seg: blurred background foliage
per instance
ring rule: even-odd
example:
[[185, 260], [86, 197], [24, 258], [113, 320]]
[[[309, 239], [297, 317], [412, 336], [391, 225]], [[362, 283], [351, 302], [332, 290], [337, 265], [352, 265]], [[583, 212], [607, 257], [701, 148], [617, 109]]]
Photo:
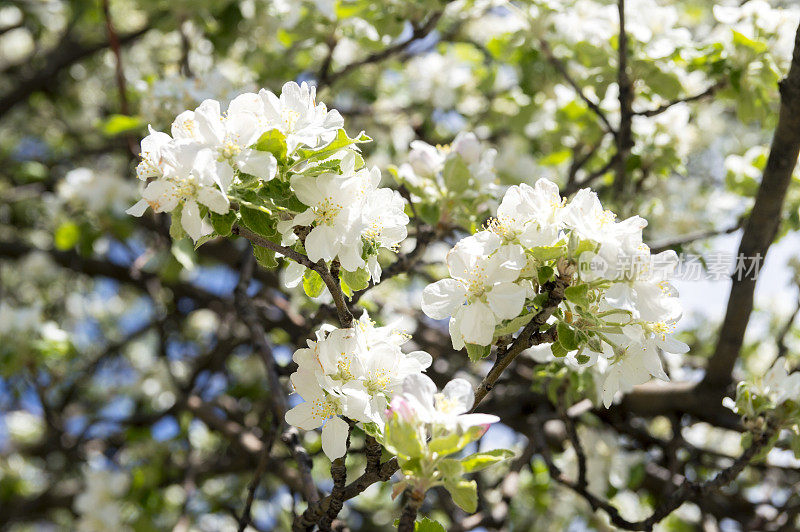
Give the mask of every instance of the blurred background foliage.
[[[610, 209], [648, 218], [647, 242], [709, 257], [735, 251], [737, 232], [757, 192], [779, 106], [777, 83], [788, 67], [800, 13], [793, 1], [628, 0], [626, 10], [628, 80], [619, 78], [619, 24], [616, 3], [599, 0], [382, 0], [98, 1], [20, 0], [0, 2], [0, 497], [0, 528], [15, 530], [233, 530], [258, 453], [241, 438], [269, 430], [263, 369], [231, 301], [244, 241], [213, 241], [199, 248], [169, 239], [169, 215], [130, 218], [124, 212], [139, 196], [133, 169], [147, 124], [166, 131], [175, 115], [209, 97], [225, 101], [246, 90], [277, 89], [288, 79], [318, 84], [318, 99], [343, 114], [348, 132], [363, 130], [375, 140], [363, 148], [367, 161], [382, 168], [385, 183], [412, 189], [415, 207], [425, 223], [476, 227], [485, 222], [504, 186], [549, 177], [568, 194], [591, 184]], [[553, 484], [540, 457], [526, 455], [525, 435], [544, 387], [554, 376], [530, 359], [517, 370], [521, 376], [495, 404], [506, 426], [489, 433], [484, 444], [519, 448], [515, 490], [509, 494], [502, 466], [482, 476], [481, 520], [470, 521], [441, 497], [431, 496], [425, 511], [454, 530], [477, 528], [525, 530], [609, 530], [607, 519]], [[580, 429], [590, 455], [590, 486], [632, 519], [642, 517], [661, 495], [647, 463], [682, 464], [688, 475], [700, 476], [740, 448], [737, 432], [690, 417], [625, 418], [625, 430], [607, 420], [589, 418]], [[780, 352], [799, 362], [800, 331], [796, 328], [800, 191], [796, 173], [785, 203], [779, 244], [771, 254], [737, 375], [762, 372]], [[725, 500], [685, 505], [662, 525], [662, 530], [754, 530], [780, 515], [791, 531], [799, 511], [797, 464], [777, 448], [773, 465], [743, 474]], [[471, 131], [496, 152], [493, 187], [475, 201], [439, 197], [402, 179], [411, 140], [446, 146], [461, 131]], [[483, 374], [449, 349], [446, 335], [415, 313], [424, 279], [440, 275], [445, 244], [431, 245], [418, 272], [383, 285], [362, 302], [380, 322], [400, 319], [417, 345], [433, 353], [435, 380]], [[260, 270], [249, 287], [286, 375], [293, 371], [289, 355], [309, 337], [308, 319], [317, 307], [299, 290], [285, 288], [274, 271]], [[723, 280], [681, 283], [691, 316], [680, 329], [693, 351], [679, 360], [667, 359], [673, 381], [696, 380], [713, 348], [728, 286]], [[254, 505], [254, 528], [286, 529], [295, 509], [296, 472], [280, 447]], [[385, 530], [397, 515], [386, 483], [349, 502], [342, 517], [356, 530]], [[314, 433], [304, 436], [322, 487], [329, 487], [327, 464]], [[574, 466], [575, 454], [567, 442], [555, 449], [565, 471]], [[662, 440], [685, 445], [673, 458], [656, 444]], [[620, 81], [634, 96], [629, 109], [620, 108]], [[610, 131], [630, 123], [629, 145]], [[108, 508], [105, 518], [90, 509]]]

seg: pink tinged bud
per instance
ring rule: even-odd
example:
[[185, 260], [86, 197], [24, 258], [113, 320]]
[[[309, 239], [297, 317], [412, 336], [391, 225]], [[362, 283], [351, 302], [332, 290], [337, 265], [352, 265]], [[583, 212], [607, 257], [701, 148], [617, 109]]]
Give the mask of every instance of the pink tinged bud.
[[409, 402], [403, 398], [398, 396], [392, 399], [389, 409], [394, 413], [396, 413], [401, 420], [407, 422], [413, 420], [414, 416], [414, 412]]

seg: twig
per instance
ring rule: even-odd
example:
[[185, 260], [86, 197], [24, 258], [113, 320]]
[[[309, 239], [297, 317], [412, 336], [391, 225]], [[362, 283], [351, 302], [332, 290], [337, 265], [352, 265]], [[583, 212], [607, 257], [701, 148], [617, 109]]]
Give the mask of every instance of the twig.
[[790, 333], [798, 315], [800, 315], [800, 295], [795, 305], [795, 309], [785, 323], [778, 335], [776, 359], [785, 356], [788, 351], [788, 346], [786, 341]]
[[633, 114], [638, 116], [651, 117], [658, 115], [666, 111], [672, 107], [681, 103], [689, 103], [703, 99], [712, 95], [727, 85], [727, 80], [723, 80], [717, 82], [710, 86], [702, 92], [694, 95], [681, 98], [676, 98], [664, 103], [653, 109], [644, 111], [634, 112]]
[[[347, 473], [346, 468], [346, 453], [345, 456], [336, 459], [332, 462], [330, 470], [334, 484], [330, 496], [330, 503], [325, 514], [319, 523], [320, 530], [327, 531], [331, 530], [331, 524], [336, 518], [343, 507], [344, 499], [344, 490], [346, 482]], [[349, 450], [353, 424], [350, 424], [346, 442], [346, 450]]]
[[[241, 317], [247, 326], [261, 358], [269, 379], [270, 391], [270, 406], [275, 424], [283, 427], [288, 406], [276, 367], [274, 357], [261, 324], [246, 292], [249, 281], [252, 277], [255, 264], [255, 260], [249, 248], [243, 261], [240, 281], [235, 292], [235, 301]], [[297, 446], [289, 444], [290, 451], [297, 460], [304, 491], [304, 496], [309, 503], [314, 502], [318, 499], [317, 489], [312, 478], [309, 463], [306, 456], [298, 450]], [[270, 450], [268, 445], [263, 445], [262, 453], [268, 454]], [[284, 440], [291, 438], [289, 429], [284, 434]]]
[[720, 230], [715, 229], [693, 233], [681, 236], [674, 239], [654, 243], [650, 248], [651, 253], [656, 254], [673, 248], [709, 238], [726, 234], [736, 233], [742, 226], [745, 220], [741, 220], [734, 225]]
[[558, 404], [558, 411], [562, 421], [565, 426], [566, 433], [571, 443], [576, 456], [578, 467], [578, 477], [576, 485], [582, 490], [586, 490], [588, 486], [587, 477], [587, 459], [572, 417], [568, 414], [566, 402], [566, 396], [569, 384], [569, 379], [565, 379], [559, 391]]
[[521, 352], [534, 345], [553, 342], [557, 339], [556, 327], [552, 326], [544, 331], [539, 331], [564, 299], [564, 291], [571, 281], [571, 277], [574, 272], [574, 266], [562, 262], [559, 266], [559, 273], [554, 281], [549, 282], [542, 287], [548, 294], [548, 298], [544, 303], [542, 309], [524, 328], [508, 349], [498, 349], [495, 362], [476, 390], [474, 397], [473, 411], [493, 387], [502, 373]]
[[[109, 44], [115, 59], [115, 75], [118, 93], [121, 115], [130, 116], [130, 110], [127, 97], [126, 81], [124, 74], [120, 42], [111, 17], [109, 0], [102, 0], [102, 8], [106, 24], [106, 28]], [[138, 155], [137, 145], [132, 135], [126, 134], [125, 136], [131, 155], [135, 157]]]
[[415, 522], [418, 511], [424, 500], [424, 491], [417, 489], [408, 489], [406, 492], [407, 496], [407, 500], [402, 512], [397, 528], [398, 532], [413, 532], [415, 528]]
[[603, 111], [598, 104], [589, 98], [571, 75], [570, 75], [562, 61], [557, 58], [553, 53], [547, 41], [543, 39], [539, 39], [540, 47], [546, 58], [556, 69], [579, 96], [602, 122], [607, 133], [614, 133], [615, 131], [613, 127]]
[[273, 250], [318, 273], [327, 287], [334, 301], [341, 326], [347, 328], [352, 326], [353, 316], [348, 307], [337, 276], [332, 275], [323, 259], [316, 263], [312, 262], [308, 257], [292, 249], [275, 243], [257, 234], [242, 226], [234, 225], [231, 232], [250, 240], [253, 244]]
[[331, 73], [323, 79], [318, 80], [320, 88], [325, 85], [329, 86], [334, 84], [342, 77], [362, 66], [369, 64], [377, 63], [405, 50], [411, 44], [427, 36], [435, 27], [442, 15], [441, 10], [430, 15], [427, 21], [420, 25], [414, 24], [411, 35], [404, 40], [391, 45], [380, 51], [375, 52], [360, 60], [351, 63], [341, 68], [339, 71]]
[[612, 169], [617, 163], [620, 158], [619, 152], [617, 152], [600, 168], [592, 172], [581, 181], [574, 180], [572, 183], [568, 183], [560, 193], [564, 196], [569, 196], [581, 188], [589, 185], [598, 178], [604, 175]]
[[540, 430], [534, 430], [531, 435], [548, 468], [551, 477], [557, 482], [574, 491], [588, 502], [594, 511], [601, 509], [606, 512], [614, 525], [625, 530], [649, 531], [658, 523], [687, 501], [693, 498], [700, 498], [732, 482], [768, 442], [775, 430], [771, 426], [768, 430], [756, 436], [751, 446], [742, 453], [729, 467], [719, 472], [713, 479], [703, 482], [697, 483], [686, 480], [656, 509], [650, 517], [640, 521], [630, 521], [622, 517], [617, 508], [607, 501], [591, 493], [586, 486], [582, 486], [566, 478], [553, 461], [547, 444]]

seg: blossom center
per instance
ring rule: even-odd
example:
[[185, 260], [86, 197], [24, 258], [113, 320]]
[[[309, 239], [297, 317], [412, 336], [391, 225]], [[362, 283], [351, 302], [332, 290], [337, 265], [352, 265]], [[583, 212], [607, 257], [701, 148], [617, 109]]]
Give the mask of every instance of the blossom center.
[[444, 414], [449, 414], [453, 413], [457, 411], [461, 405], [459, 401], [449, 398], [442, 393], [438, 393], [434, 396], [435, 398], [436, 409], [440, 412]]
[[313, 417], [327, 419], [337, 414], [337, 409], [335, 404], [325, 398], [313, 399], [311, 406], [311, 413]]
[[281, 114], [282, 121], [287, 131], [291, 131], [295, 129], [296, 124], [300, 117], [301, 116], [299, 112], [288, 108], [283, 108]]
[[317, 222], [327, 225], [332, 225], [336, 218], [343, 208], [343, 206], [339, 203], [334, 202], [333, 197], [328, 197], [317, 204], [314, 208], [314, 214], [315, 212]]

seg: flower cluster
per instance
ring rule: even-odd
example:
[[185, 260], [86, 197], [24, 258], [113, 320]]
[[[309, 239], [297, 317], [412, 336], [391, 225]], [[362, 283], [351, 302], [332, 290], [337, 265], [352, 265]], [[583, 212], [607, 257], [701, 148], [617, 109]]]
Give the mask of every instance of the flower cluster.
[[[475, 134], [470, 132], [460, 132], [451, 144], [446, 146], [434, 146], [419, 140], [411, 141], [408, 161], [395, 170], [397, 178], [415, 197], [421, 209], [428, 205], [431, 210], [438, 212], [444, 209], [451, 211], [451, 216], [466, 219], [484, 208], [484, 204], [495, 196], [499, 190], [494, 165], [497, 153], [494, 148], [485, 147]], [[428, 223], [437, 223], [438, 217], [429, 217]], [[427, 213], [423, 210], [423, 218]]]
[[800, 372], [788, 372], [787, 367], [787, 360], [780, 356], [764, 376], [753, 380], [746, 380], [739, 383], [735, 401], [725, 397], [723, 404], [737, 413], [749, 419], [754, 419], [765, 412], [777, 409], [789, 403], [796, 408], [800, 407]]
[[740, 381], [737, 387], [735, 400], [728, 397], [724, 398], [722, 404], [742, 416], [744, 424], [750, 429], [742, 435], [742, 444], [746, 446], [753, 437], [752, 434], [775, 429], [769, 443], [775, 443], [784, 430], [788, 436], [789, 446], [795, 457], [800, 460], [800, 371], [791, 371], [787, 369], [788, 365], [786, 358], [779, 356], [764, 376]]
[[[342, 115], [315, 101], [315, 87], [288, 82], [279, 96], [263, 89], [258, 93], [245, 93], [233, 98], [224, 114], [216, 100], [205, 100], [193, 111], [184, 111], [175, 118], [169, 134], [152, 130], [142, 141], [142, 159], [137, 168], [137, 176], [148, 183], [142, 193], [143, 198], [127, 211], [140, 217], [149, 206], [156, 212], [172, 212], [176, 238], [186, 233], [196, 242], [214, 232], [226, 236], [237, 221], [262, 236], [305, 253], [312, 262], [338, 260], [343, 271], [364, 274], [350, 280], [350, 289], [362, 289], [370, 279], [379, 280], [381, 272], [378, 256], [380, 249], [396, 250], [407, 235], [408, 216], [404, 213], [405, 203], [398, 191], [379, 187], [381, 175], [377, 168], [367, 168], [355, 144], [371, 140], [364, 134], [352, 139], [344, 132]], [[305, 270], [295, 264], [289, 276], [289, 286], [297, 283]]]
[[408, 162], [403, 164], [398, 170], [398, 174], [405, 182], [414, 187], [421, 187], [432, 193], [447, 185], [443, 174], [449, 161], [460, 159], [465, 164], [476, 181], [483, 185], [492, 185], [496, 177], [493, 166], [496, 155], [496, 150], [492, 148], [484, 148], [474, 133], [470, 132], [460, 132], [450, 146], [434, 146], [419, 140], [411, 141]]
[[[347, 150], [342, 156], [338, 172], [327, 172], [318, 176], [298, 175], [292, 177], [291, 186], [300, 201], [308, 206], [307, 210], [277, 224], [284, 245], [293, 245], [299, 241], [295, 227], [312, 227], [305, 237], [304, 245], [309, 259], [314, 262], [321, 260], [330, 261], [338, 259], [343, 269], [352, 273], [364, 268], [369, 271], [370, 277], [376, 281], [380, 279], [381, 268], [377, 258], [379, 248], [395, 250], [406, 237], [409, 219], [404, 210], [405, 202], [398, 192], [387, 188], [378, 188], [382, 174], [377, 167], [356, 169], [356, 153]], [[295, 278], [304, 270], [295, 268]]]
[[491, 424], [500, 420], [497, 416], [470, 412], [474, 399], [472, 386], [463, 379], [453, 379], [439, 392], [431, 379], [424, 374], [408, 376], [403, 384], [403, 392], [393, 398], [386, 413], [386, 423], [383, 439], [384, 446], [397, 457], [405, 479], [394, 488], [396, 494], [408, 487], [423, 492], [436, 485], [443, 485], [451, 494], [455, 502], [468, 512], [475, 512], [477, 494], [475, 482], [464, 480], [461, 475], [476, 471], [509, 457], [512, 453], [506, 450], [500, 450], [473, 454], [459, 459], [449, 457], [481, 437]]
[[312, 430], [322, 426], [322, 448], [331, 460], [345, 455], [348, 425], [339, 415], [364, 424], [371, 424], [379, 428], [383, 426], [382, 416], [393, 395], [399, 391], [405, 378], [419, 374], [430, 366], [432, 359], [427, 353], [418, 351], [407, 354], [402, 352], [401, 346], [408, 338], [389, 327], [376, 327], [366, 313], [350, 328], [336, 328], [324, 326], [318, 331], [316, 341], [308, 341], [309, 347], [296, 351], [293, 358], [299, 369], [290, 376], [293, 389], [306, 401], [287, 411], [286, 422], [305, 430]]
[[324, 104], [315, 103], [315, 88], [290, 82], [285, 84], [280, 97], [264, 89], [257, 93], [245, 93], [233, 99], [224, 115], [217, 100], [205, 100], [193, 111], [185, 111], [177, 116], [171, 127], [171, 135], [150, 129], [150, 133], [142, 142], [142, 159], [137, 168], [138, 178], [149, 182], [142, 194], [144, 198], [127, 211], [132, 215], [141, 216], [149, 205], [155, 212], [171, 212], [181, 205], [181, 222], [185, 231], [196, 241], [212, 230], [203, 226], [200, 205], [218, 214], [226, 214], [230, 207], [228, 192], [234, 182], [245, 174], [266, 182], [275, 177], [278, 163], [273, 153], [256, 149], [253, 145], [266, 131], [277, 130], [285, 136], [287, 149], [292, 153], [300, 144], [314, 148], [333, 140], [344, 122], [337, 111], [328, 111]]
[[558, 341], [551, 346], [552, 354], [576, 366], [593, 368], [602, 402], [608, 407], [618, 391], [625, 391], [654, 377], [668, 380], [657, 352], [684, 353], [689, 347], [671, 337], [670, 332], [682, 313], [676, 290], [668, 281], [677, 263], [677, 256], [671, 250], [654, 256], [641, 240], [646, 221], [636, 216], [617, 222], [613, 213], [603, 208], [596, 194], [588, 189], [580, 190], [569, 203], [561, 199], [556, 184], [541, 178], [533, 187], [526, 184], [510, 187], [497, 210], [497, 217], [483, 230], [458, 242], [446, 257], [450, 277], [427, 286], [423, 292], [422, 309], [432, 319], [450, 318], [450, 333], [454, 348], [484, 346], [479, 352], [485, 355], [496, 338], [516, 331], [541, 311], [557, 271], [560, 282], [566, 286], [565, 299], [549, 320], [558, 331]]

